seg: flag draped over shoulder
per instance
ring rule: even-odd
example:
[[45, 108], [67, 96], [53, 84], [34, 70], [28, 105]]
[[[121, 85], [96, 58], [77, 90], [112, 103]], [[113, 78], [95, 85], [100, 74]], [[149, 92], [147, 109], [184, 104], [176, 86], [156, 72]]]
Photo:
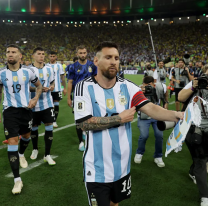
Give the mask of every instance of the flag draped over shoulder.
[[179, 121], [178, 122], [174, 128], [168, 139], [166, 143], [166, 150], [165, 157], [172, 151], [181, 146], [184, 141], [192, 123], [193, 121], [194, 125], [199, 126], [201, 123], [201, 112], [198, 106], [195, 102], [197, 102], [200, 98], [204, 105], [208, 104], [207, 103], [205, 100], [200, 97], [196, 96], [197, 97], [194, 97], [192, 101], [187, 107], [184, 114], [184, 119]]

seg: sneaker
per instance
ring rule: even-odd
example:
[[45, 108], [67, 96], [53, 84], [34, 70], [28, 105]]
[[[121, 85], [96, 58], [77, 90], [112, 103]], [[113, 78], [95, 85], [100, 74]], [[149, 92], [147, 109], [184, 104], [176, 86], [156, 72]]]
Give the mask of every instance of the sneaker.
[[8, 145], [8, 140], [4, 140], [3, 142], [2, 140], [2, 144], [6, 145], [7, 143]]
[[59, 127], [58, 126], [56, 122], [53, 122], [53, 127], [55, 128]]
[[136, 154], [134, 158], [134, 162], [138, 164], [140, 164], [142, 160], [143, 155], [139, 154]]
[[12, 190], [12, 193], [15, 194], [20, 194], [23, 187], [23, 182], [21, 181], [16, 181]]
[[196, 182], [196, 179], [194, 175], [191, 175], [189, 172], [189, 177], [193, 180], [194, 184], [198, 184]]
[[163, 158], [155, 158], [154, 161], [157, 165], [159, 167], [165, 167], [165, 165], [162, 159]]
[[23, 168], [27, 168], [28, 166], [28, 164], [25, 157], [24, 156], [20, 157], [22, 156], [19, 156], [20, 166]]
[[49, 165], [55, 165], [57, 163], [50, 157], [52, 156], [48, 155], [45, 157], [44, 155], [44, 162], [48, 162]]
[[208, 198], [204, 198], [206, 197], [202, 198], [201, 199], [201, 206], [208, 206]]
[[33, 160], [37, 159], [38, 154], [38, 150], [36, 149], [35, 148], [32, 152], [31, 156], [29, 157]]
[[79, 150], [83, 152], [85, 150], [84, 143], [82, 141], [79, 145]]

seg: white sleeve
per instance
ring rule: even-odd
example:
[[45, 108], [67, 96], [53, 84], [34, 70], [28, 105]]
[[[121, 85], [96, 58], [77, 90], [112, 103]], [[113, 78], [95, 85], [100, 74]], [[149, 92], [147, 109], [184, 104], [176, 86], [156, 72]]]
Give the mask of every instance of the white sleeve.
[[156, 81], [158, 79], [158, 75], [157, 70], [156, 68], [153, 74], [153, 77]]
[[51, 83], [55, 80], [54, 71], [52, 67], [49, 69], [51, 70], [50, 83]]
[[166, 85], [162, 83], [164, 89], [164, 93], [168, 92], [167, 91], [167, 86]]
[[191, 81], [182, 89], [188, 89], [192, 88], [192, 81]]
[[60, 64], [59, 63], [60, 67], [60, 75], [63, 75], [64, 73], [63, 66]]
[[75, 119], [76, 123], [79, 123], [84, 121], [92, 117], [93, 115], [93, 110], [91, 100], [87, 87], [84, 83], [83, 80], [76, 85], [74, 92], [75, 97], [74, 100], [74, 111]]

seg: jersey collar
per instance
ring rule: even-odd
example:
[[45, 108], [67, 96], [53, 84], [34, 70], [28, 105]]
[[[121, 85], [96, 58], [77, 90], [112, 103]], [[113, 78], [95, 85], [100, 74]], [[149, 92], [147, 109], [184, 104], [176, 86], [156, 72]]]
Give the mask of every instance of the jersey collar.
[[13, 71], [9, 69], [8, 64], [6, 67], [7, 69], [13, 72], [17, 72], [18, 71], [22, 68], [22, 64], [20, 64], [19, 69], [17, 71]]
[[35, 66], [34, 65], [32, 62], [32, 66], [38, 69], [43, 69], [45, 67], [45, 63], [42, 68], [38, 68]]
[[[95, 75], [91, 77], [94, 83], [99, 85], [101, 88], [106, 89], [108, 88], [104, 88], [96, 81], [95, 76], [97, 75]], [[116, 75], [116, 81], [114, 85], [110, 88], [107, 89], [109, 89], [113, 88], [115, 85], [117, 81], [118, 83], [118, 77]]]

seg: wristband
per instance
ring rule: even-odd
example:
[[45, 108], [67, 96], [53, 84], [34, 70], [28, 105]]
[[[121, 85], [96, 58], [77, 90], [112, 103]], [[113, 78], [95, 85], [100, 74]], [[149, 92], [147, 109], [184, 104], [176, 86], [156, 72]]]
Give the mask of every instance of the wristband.
[[196, 90], [197, 89], [192, 86], [191, 89], [194, 93]]

